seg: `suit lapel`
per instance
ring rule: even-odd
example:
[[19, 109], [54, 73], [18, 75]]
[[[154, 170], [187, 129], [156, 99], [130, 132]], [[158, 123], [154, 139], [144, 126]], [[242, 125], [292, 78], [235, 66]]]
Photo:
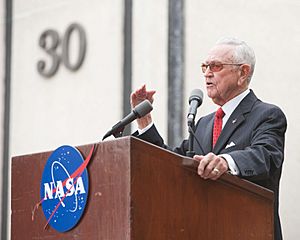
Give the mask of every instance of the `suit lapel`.
[[212, 148], [212, 134], [213, 128], [214, 116], [213, 114], [210, 120], [209, 120], [206, 128], [205, 133], [202, 139], [203, 139], [203, 149], [204, 153], [203, 154], [205, 155], [210, 152], [211, 152]]
[[215, 146], [213, 150], [214, 154], [219, 154], [221, 150], [225, 148], [225, 146], [229, 139], [237, 128], [245, 121], [245, 114], [251, 111], [253, 105], [257, 98], [251, 89], [250, 92], [241, 102], [231, 115], [223, 129]]
[[244, 122], [245, 118], [243, 114], [239, 113], [240, 114], [232, 114], [230, 118], [228, 120], [222, 131], [214, 148], [213, 151], [215, 154], [219, 154], [219, 153], [225, 146], [225, 145], [228, 141], [228, 140], [235, 130]]

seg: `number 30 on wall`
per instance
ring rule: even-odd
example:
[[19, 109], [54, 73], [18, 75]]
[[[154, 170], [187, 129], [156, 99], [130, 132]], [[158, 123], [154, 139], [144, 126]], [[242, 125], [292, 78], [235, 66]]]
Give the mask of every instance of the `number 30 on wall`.
[[[48, 29], [41, 34], [39, 41], [39, 45], [50, 57], [49, 61], [42, 60], [38, 61], [37, 65], [37, 69], [40, 74], [45, 77], [49, 78], [55, 75], [59, 68], [61, 61], [65, 67], [71, 71], [75, 71], [79, 69], [84, 61], [86, 50], [86, 35], [83, 27], [76, 23], [72, 23], [66, 30], [61, 40], [58, 32], [52, 29]], [[78, 43], [78, 51], [76, 59], [72, 59], [73, 62], [71, 64], [70, 53], [70, 42], [73, 35], [77, 32], [79, 42]], [[61, 52], [58, 51], [58, 49], [61, 43]]]

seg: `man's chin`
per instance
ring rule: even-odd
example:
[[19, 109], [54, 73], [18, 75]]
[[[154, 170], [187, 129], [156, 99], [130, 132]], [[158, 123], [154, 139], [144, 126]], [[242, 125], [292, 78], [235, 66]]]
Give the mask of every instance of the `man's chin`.
[[211, 99], [213, 102], [214, 103], [217, 105], [221, 106], [223, 105], [223, 101], [221, 100], [219, 95], [215, 94], [212, 94], [212, 93], [208, 91], [207, 94], [208, 97], [211, 98]]
[[207, 89], [207, 96], [212, 99], [216, 97], [216, 93], [210, 89]]

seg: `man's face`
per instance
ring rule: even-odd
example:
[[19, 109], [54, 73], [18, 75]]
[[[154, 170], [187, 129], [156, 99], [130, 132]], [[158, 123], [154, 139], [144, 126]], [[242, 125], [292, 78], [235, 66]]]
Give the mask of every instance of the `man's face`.
[[[206, 83], [206, 87], [208, 96], [212, 99], [214, 103], [221, 106], [242, 92], [241, 87], [241, 82], [239, 81], [240, 77], [240, 66], [234, 65], [223, 65], [223, 67], [220, 71], [214, 72], [208, 67], [204, 74]], [[233, 47], [228, 45], [218, 45], [211, 49], [205, 62], [203, 63], [208, 64], [214, 63], [239, 64], [236, 62], [234, 62]]]

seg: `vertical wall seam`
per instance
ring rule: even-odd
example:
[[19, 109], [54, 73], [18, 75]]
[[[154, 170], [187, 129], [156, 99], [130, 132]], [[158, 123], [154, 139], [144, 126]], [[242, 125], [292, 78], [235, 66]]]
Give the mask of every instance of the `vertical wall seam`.
[[[130, 96], [132, 89], [132, 9], [133, 1], [131, 0], [125, 0], [124, 13], [124, 18], [123, 45], [124, 50], [123, 51], [124, 55], [123, 56], [123, 96], [122, 100], [123, 106], [123, 116], [126, 116], [131, 110], [130, 100]], [[131, 126], [129, 125], [125, 128], [124, 135], [130, 135], [131, 133]]]
[[3, 144], [4, 142], [3, 151], [3, 158], [2, 181], [2, 191], [1, 222], [1, 239], [7, 239], [8, 217], [8, 203], [9, 195], [8, 197], [9, 191], [8, 187], [9, 181], [9, 139], [10, 131], [9, 133], [10, 125], [10, 104], [11, 82], [11, 57], [12, 35], [12, 0], [6, 0], [5, 3], [6, 4], [5, 9], [5, 65], [5, 88], [4, 111], [4, 129]]
[[168, 42], [168, 145], [174, 147], [178, 145], [181, 141], [183, 137], [183, 119], [184, 81], [184, 0], [169, 0], [169, 19]]

